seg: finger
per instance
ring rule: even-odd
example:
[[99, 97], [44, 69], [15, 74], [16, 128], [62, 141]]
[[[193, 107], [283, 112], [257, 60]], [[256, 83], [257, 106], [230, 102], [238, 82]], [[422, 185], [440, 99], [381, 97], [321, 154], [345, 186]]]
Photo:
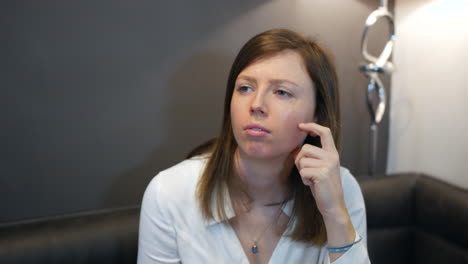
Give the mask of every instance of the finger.
[[313, 186], [314, 184], [314, 183], [311, 179], [305, 178], [301, 178], [302, 181], [304, 185], [309, 186]]
[[314, 185], [318, 178], [319, 170], [318, 168], [304, 168], [298, 171], [300, 172], [302, 183], [309, 186]]
[[315, 146], [308, 144], [304, 144], [297, 155], [296, 154], [295, 162], [296, 166], [298, 165], [298, 161], [302, 158], [306, 157], [308, 158], [312, 158], [324, 160], [327, 158], [327, 152], [322, 149], [316, 146]]
[[299, 129], [309, 133], [309, 135], [314, 136], [320, 136], [321, 142], [323, 149], [331, 151], [336, 150], [336, 148], [331, 130], [327, 127], [322, 126], [316, 123], [315, 123], [309, 122], [311, 123], [300, 123], [299, 125]]
[[298, 170], [300, 170], [304, 168], [318, 168], [324, 166], [324, 162], [320, 160], [313, 158], [302, 157], [298, 162]]

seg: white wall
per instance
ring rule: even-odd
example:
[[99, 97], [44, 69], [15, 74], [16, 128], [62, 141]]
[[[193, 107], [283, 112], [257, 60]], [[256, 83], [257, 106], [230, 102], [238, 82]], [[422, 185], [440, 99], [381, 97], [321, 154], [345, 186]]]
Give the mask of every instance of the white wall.
[[410, 171], [424, 172], [451, 183], [468, 188], [468, 109], [466, 105], [468, 100], [468, 0], [440, 0], [436, 1], [424, 0], [397, 0], [395, 8], [397, 41], [394, 57], [397, 71], [393, 74], [390, 122], [390, 131], [388, 165], [388, 173]]

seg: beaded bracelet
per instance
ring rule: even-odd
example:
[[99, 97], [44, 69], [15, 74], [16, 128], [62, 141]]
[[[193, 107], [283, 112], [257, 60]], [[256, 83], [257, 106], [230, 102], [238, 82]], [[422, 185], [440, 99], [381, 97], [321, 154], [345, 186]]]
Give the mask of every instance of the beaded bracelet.
[[356, 244], [362, 240], [362, 239], [360, 236], [359, 239], [356, 241], [350, 244], [344, 246], [338, 247], [327, 247], [327, 250], [332, 253], [337, 253], [344, 252], [348, 250], [355, 244]]

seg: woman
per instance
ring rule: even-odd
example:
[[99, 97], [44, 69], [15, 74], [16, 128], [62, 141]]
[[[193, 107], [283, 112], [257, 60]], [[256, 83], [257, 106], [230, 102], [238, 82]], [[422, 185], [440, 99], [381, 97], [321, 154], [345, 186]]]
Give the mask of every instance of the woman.
[[193, 153], [200, 154], [159, 173], [148, 186], [143, 199], [140, 223], [138, 263], [300, 263], [369, 263], [366, 246], [366, 220], [364, 202], [359, 186], [348, 170], [340, 167], [338, 151], [340, 126], [337, 78], [333, 64], [324, 51], [315, 43], [290, 30], [276, 29], [261, 33], [248, 41], [240, 51], [232, 66], [227, 85], [222, 129], [218, 138], [198, 149]]

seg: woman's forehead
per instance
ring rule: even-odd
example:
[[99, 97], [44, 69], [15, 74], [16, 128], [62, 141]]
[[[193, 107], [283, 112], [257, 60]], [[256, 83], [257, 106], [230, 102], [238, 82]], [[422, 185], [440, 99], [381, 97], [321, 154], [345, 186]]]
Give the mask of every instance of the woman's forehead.
[[243, 79], [249, 81], [254, 81], [259, 78], [267, 78], [276, 80], [278, 82], [290, 82], [299, 86], [313, 86], [313, 83], [307, 71], [302, 57], [298, 52], [291, 50], [285, 50], [267, 57], [264, 57], [256, 60], [240, 72], [237, 79]]

